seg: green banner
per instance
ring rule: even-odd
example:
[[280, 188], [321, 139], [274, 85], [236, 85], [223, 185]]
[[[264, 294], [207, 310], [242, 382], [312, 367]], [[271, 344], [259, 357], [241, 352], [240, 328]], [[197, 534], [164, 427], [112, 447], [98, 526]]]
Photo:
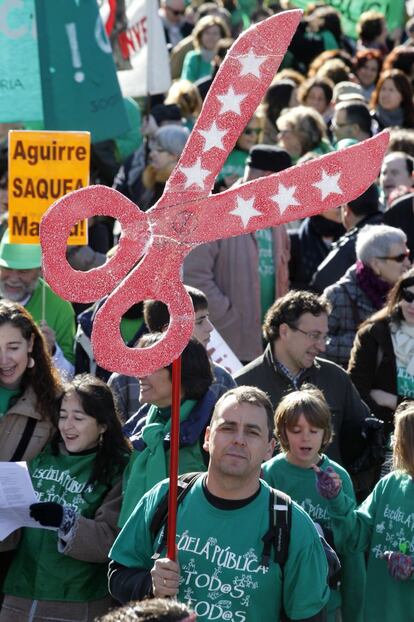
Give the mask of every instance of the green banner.
[[0, 122], [23, 122], [43, 118], [40, 84], [39, 65], [37, 47], [36, 30], [34, 20], [34, 0], [0, 0]]
[[111, 48], [101, 21], [96, 0], [35, 0], [39, 47], [39, 53], [45, 129], [58, 130], [90, 131], [94, 142], [116, 137], [129, 129], [129, 124], [119, 86]]
[[[342, 17], [341, 21], [343, 30], [346, 35], [354, 39], [358, 39], [355, 28], [361, 14], [369, 10], [373, 10], [383, 13], [386, 19], [389, 31], [391, 32], [395, 29], [404, 27], [405, 11], [405, 4], [404, 0], [325, 0], [325, 4], [333, 7], [340, 13]], [[290, 0], [290, 6], [304, 9], [308, 4], [314, 4], [314, 2], [309, 0]]]

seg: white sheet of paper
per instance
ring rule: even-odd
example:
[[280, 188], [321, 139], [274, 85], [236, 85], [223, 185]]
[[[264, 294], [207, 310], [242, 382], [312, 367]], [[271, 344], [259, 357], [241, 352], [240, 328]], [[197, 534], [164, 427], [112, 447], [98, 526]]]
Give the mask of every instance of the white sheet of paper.
[[21, 527], [42, 527], [39, 523], [30, 517], [29, 506], [37, 501], [28, 470], [26, 462], [0, 462], [0, 540], [3, 540], [12, 532]]
[[226, 369], [231, 374], [233, 374], [244, 366], [243, 365], [217, 330], [214, 328], [210, 335], [209, 341], [207, 345], [207, 350], [212, 360]]

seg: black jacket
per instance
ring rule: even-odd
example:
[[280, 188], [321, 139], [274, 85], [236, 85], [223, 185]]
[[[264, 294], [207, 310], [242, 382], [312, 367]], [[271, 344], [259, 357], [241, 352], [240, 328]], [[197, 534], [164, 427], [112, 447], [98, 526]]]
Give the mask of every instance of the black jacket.
[[[361, 453], [364, 447], [364, 443], [361, 433], [364, 421], [370, 414], [368, 407], [362, 400], [346, 372], [340, 367], [334, 363], [317, 357], [314, 363], [301, 377], [301, 384], [310, 383], [320, 389], [324, 394], [332, 414], [334, 433], [334, 437], [326, 452], [328, 456], [345, 467], [353, 462]], [[258, 387], [268, 394], [275, 409], [284, 396], [295, 389], [291, 382], [286, 376], [276, 369], [270, 344], [268, 345], [263, 355], [257, 358], [235, 374], [234, 378], [239, 386], [246, 385]]]

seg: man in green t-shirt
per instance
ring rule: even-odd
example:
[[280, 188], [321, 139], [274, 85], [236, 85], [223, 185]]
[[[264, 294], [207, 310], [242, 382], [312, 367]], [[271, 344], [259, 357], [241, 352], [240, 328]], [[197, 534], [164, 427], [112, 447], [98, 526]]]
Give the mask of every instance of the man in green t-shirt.
[[217, 403], [205, 437], [204, 448], [210, 455], [208, 472], [196, 481], [178, 507], [176, 540], [177, 546], [177, 561], [169, 560], [163, 550], [154, 563], [153, 554], [159, 547], [161, 535], [152, 536], [150, 527], [153, 516], [168, 488], [168, 481], [160, 482], [141, 499], [119, 535], [110, 553], [109, 589], [114, 597], [122, 603], [150, 596], [161, 597], [177, 597], [179, 601], [189, 603], [200, 621], [215, 620], [255, 622], [279, 620], [283, 608], [288, 618], [299, 621], [322, 622], [329, 595], [326, 558], [313, 523], [308, 516], [297, 504], [293, 503], [288, 556], [282, 571], [271, 554], [268, 566], [263, 559], [264, 546], [263, 537], [269, 530], [270, 487], [260, 479], [261, 463], [271, 456], [274, 448], [273, 429], [273, 409], [265, 393], [253, 387], [239, 387], [226, 392]]
[[0, 297], [23, 305], [31, 315], [40, 328], [44, 336], [54, 364], [63, 377], [73, 376], [74, 368], [74, 352], [75, 318], [74, 310], [71, 304], [58, 296], [41, 277], [41, 269], [42, 257], [40, 244], [20, 244], [10, 243], [8, 230], [6, 230], [0, 242]]

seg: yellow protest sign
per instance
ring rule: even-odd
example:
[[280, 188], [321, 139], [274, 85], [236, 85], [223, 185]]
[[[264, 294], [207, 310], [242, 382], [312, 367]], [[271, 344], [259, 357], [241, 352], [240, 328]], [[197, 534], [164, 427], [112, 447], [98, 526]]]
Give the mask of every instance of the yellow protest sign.
[[[69, 132], [10, 130], [9, 135], [9, 234], [11, 243], [39, 243], [39, 227], [42, 216], [54, 201], [72, 191], [88, 185], [89, 181], [90, 149], [90, 132]], [[68, 244], [74, 245], [87, 244], [87, 221], [81, 221], [74, 226], [68, 239]]]

